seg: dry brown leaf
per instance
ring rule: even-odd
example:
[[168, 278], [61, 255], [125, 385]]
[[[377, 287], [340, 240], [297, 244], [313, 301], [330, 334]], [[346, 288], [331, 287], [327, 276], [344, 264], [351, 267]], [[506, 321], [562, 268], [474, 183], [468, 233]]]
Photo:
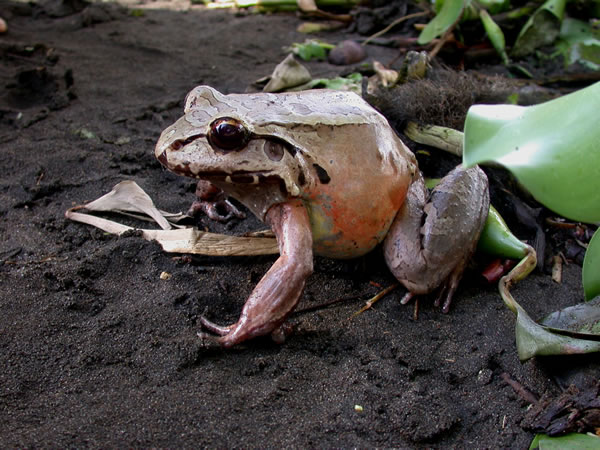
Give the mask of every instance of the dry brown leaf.
[[292, 54], [289, 54], [283, 61], [276, 66], [267, 85], [263, 89], [264, 92], [277, 92], [285, 89], [294, 87], [306, 83], [311, 80], [311, 76], [308, 70], [296, 60]]
[[115, 185], [112, 191], [96, 200], [84, 205], [85, 208], [92, 211], [105, 211], [120, 212], [122, 211], [143, 213], [153, 218], [159, 225], [163, 229], [171, 229], [172, 227], [167, 220], [155, 206], [152, 200], [134, 181], [126, 180]]
[[146, 213], [156, 220], [157, 216], [171, 228], [164, 216], [173, 215], [156, 209], [150, 197], [133, 181], [120, 182], [110, 193], [90, 203], [69, 209], [65, 214], [68, 219], [79, 222], [88, 224], [112, 234], [120, 235], [129, 231], [139, 231], [144, 239], [157, 241], [166, 252], [177, 253], [199, 254], [213, 256], [267, 255], [280, 253], [276, 239], [272, 236], [266, 237], [264, 230], [259, 237], [246, 236], [242, 237], [205, 232], [199, 230], [195, 228], [165, 229], [160, 230], [140, 229], [120, 224], [94, 215], [76, 212], [83, 209], [98, 211], [113, 212], [133, 211]]

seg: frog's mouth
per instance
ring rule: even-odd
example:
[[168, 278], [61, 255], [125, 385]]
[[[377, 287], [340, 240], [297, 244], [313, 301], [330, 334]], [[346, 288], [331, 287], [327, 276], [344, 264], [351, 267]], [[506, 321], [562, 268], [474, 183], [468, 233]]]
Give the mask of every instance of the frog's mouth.
[[210, 172], [200, 173], [197, 176], [198, 178], [205, 179], [209, 181], [214, 181], [225, 182], [231, 184], [259, 185], [264, 184], [277, 184], [283, 181], [280, 176], [272, 173], [272, 171], [239, 171], [231, 174]]
[[231, 184], [236, 184], [257, 185], [264, 184], [279, 183], [283, 181], [281, 177], [275, 174], [272, 170], [256, 171], [237, 171], [230, 173], [209, 170], [196, 172], [191, 168], [189, 163], [179, 164], [169, 164], [164, 152], [158, 158], [162, 165], [168, 169], [180, 175], [203, 180], [225, 182]]

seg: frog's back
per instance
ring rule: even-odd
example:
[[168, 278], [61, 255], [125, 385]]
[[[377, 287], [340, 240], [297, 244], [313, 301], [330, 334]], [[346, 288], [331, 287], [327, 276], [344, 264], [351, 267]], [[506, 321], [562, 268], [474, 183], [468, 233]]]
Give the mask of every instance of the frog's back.
[[188, 94], [185, 107], [186, 113], [194, 111], [193, 118], [197, 121], [196, 125], [200, 125], [204, 121], [209, 121], [218, 116], [230, 116], [244, 120], [248, 125], [259, 128], [280, 123], [293, 123], [311, 125], [317, 124], [330, 125], [366, 123], [373, 121], [372, 116], [378, 114], [371, 106], [356, 93], [324, 89], [279, 93], [275, 94], [267, 93], [222, 94], [218, 91], [208, 86], [198, 86]]

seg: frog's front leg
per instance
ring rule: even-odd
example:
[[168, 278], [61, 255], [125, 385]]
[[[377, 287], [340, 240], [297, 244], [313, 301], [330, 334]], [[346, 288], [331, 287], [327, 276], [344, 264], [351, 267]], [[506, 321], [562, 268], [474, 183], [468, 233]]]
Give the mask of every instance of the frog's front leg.
[[240, 211], [228, 200], [226, 195], [222, 190], [206, 180], [199, 180], [197, 184], [195, 194], [197, 198], [190, 207], [187, 213], [190, 216], [195, 216], [198, 212], [202, 212], [207, 215], [210, 219], [225, 222], [234, 217], [239, 218], [244, 218], [245, 214]]
[[296, 199], [276, 205], [269, 209], [266, 219], [276, 235], [281, 255], [257, 285], [246, 302], [239, 319], [235, 324], [225, 327], [219, 327], [202, 318], [202, 324], [211, 331], [223, 335], [217, 340], [226, 348], [255, 337], [272, 333], [279, 341], [281, 336], [279, 331], [285, 320], [297, 304], [307, 277], [312, 273], [313, 267], [312, 236], [308, 214], [301, 201]]
[[404, 204], [394, 220], [384, 243], [384, 251], [387, 264], [394, 275], [408, 290], [410, 295], [428, 293], [440, 286], [442, 287], [438, 302], [444, 297], [443, 311], [448, 312], [452, 298], [468, 262], [474, 251], [489, 210], [489, 200], [488, 183], [485, 173], [477, 167], [466, 169], [460, 165], [443, 178], [429, 196], [421, 176], [411, 185]]

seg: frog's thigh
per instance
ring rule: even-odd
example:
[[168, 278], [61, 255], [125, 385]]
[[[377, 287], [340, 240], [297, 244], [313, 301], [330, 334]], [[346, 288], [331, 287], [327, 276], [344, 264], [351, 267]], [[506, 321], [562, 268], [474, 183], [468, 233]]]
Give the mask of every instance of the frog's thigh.
[[489, 200], [487, 177], [478, 167], [466, 169], [459, 166], [443, 178], [426, 201], [427, 192], [421, 179], [411, 186], [404, 205], [396, 217], [384, 242], [384, 249], [386, 261], [391, 271], [404, 285], [413, 294], [423, 294], [432, 291], [448, 278], [451, 273], [462, 272], [474, 249], [488, 212]]

